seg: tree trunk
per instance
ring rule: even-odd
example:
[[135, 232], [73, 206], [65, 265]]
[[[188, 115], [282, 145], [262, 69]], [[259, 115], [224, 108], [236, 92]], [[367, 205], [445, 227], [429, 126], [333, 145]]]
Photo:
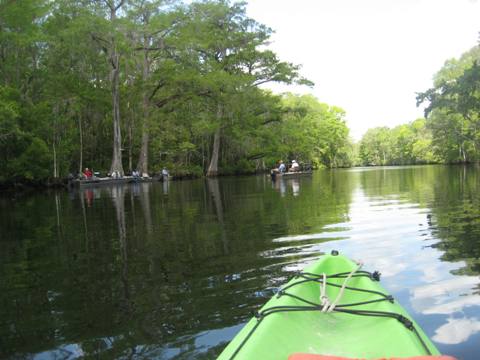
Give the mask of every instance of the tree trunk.
[[[111, 43], [110, 63], [112, 67], [111, 74], [112, 108], [113, 106], [113, 134], [114, 138], [113, 143], [113, 151], [112, 162], [110, 172], [111, 173], [117, 172], [120, 176], [124, 176], [124, 171], [122, 161], [121, 144], [122, 146], [120, 115], [120, 97], [119, 91], [120, 55], [118, 54], [114, 35], [112, 35]], [[116, 18], [116, 10], [124, 3], [121, 1], [117, 8], [111, 4], [109, 4], [111, 12], [110, 15], [110, 19], [113, 24]]]
[[214, 177], [218, 175], [218, 162], [220, 147], [220, 142], [221, 128], [218, 128], [215, 133], [214, 136], [214, 140], [212, 154], [208, 170], [206, 176], [209, 177]]
[[81, 117], [80, 115], [78, 119], [79, 127], [79, 144], [80, 148], [79, 159], [79, 172], [77, 173], [81, 174], [82, 173], [83, 165], [83, 133]]
[[119, 86], [119, 55], [116, 51], [115, 45], [113, 45], [112, 53], [111, 58], [112, 69], [111, 73], [112, 85], [112, 93], [113, 115], [113, 136], [114, 134], [113, 148], [112, 165], [111, 163], [110, 173], [118, 172], [120, 176], [124, 175], [122, 160], [121, 146], [122, 142], [121, 133], [120, 119]]
[[202, 168], [204, 171], [206, 162], [205, 149], [205, 140], [202, 136]]
[[218, 105], [217, 114], [217, 120], [220, 124], [214, 135], [214, 140], [211, 158], [209, 166], [207, 172], [206, 177], [213, 177], [218, 175], [218, 162], [220, 150], [221, 125], [222, 113], [222, 109], [221, 105]]
[[56, 153], [55, 139], [54, 137], [53, 146], [53, 175], [54, 179], [57, 179], [58, 177], [57, 158]]
[[[143, 96], [143, 113], [142, 136], [141, 148], [138, 162], [137, 169], [143, 177], [148, 177], [148, 159], [149, 137], [149, 97], [146, 89], [144, 89]], [[148, 50], [144, 50], [143, 59], [143, 79], [145, 85], [149, 77], [150, 64], [148, 56]], [[145, 49], [149, 42], [149, 38], [145, 35], [144, 39]]]
[[[148, 177], [148, 153], [149, 139], [148, 126], [146, 123], [146, 118], [144, 118], [144, 122], [142, 126], [142, 139], [140, 153], [137, 168], [142, 177]], [[144, 115], [145, 113], [145, 108], [144, 110]]]
[[133, 170], [133, 122], [133, 111], [130, 113], [132, 113], [130, 119], [129, 118], [128, 133], [129, 148], [128, 153], [128, 169], [131, 174]]
[[55, 105], [53, 111], [54, 111], [53, 128], [52, 144], [53, 158], [53, 178], [56, 179], [58, 178], [57, 154], [56, 151], [57, 131], [57, 121], [59, 112], [58, 105]]
[[466, 153], [464, 149], [464, 144], [462, 143], [459, 147], [459, 157], [461, 162], [465, 164], [466, 162]]
[[[126, 106], [128, 110], [128, 122], [127, 126], [128, 132], [128, 170], [130, 174], [134, 171], [133, 165], [133, 146], [134, 142], [133, 135], [135, 124], [135, 109], [132, 105], [130, 101], [127, 101]], [[127, 86], [132, 87], [134, 86], [133, 76], [130, 76], [130, 70], [128, 62], [125, 65], [125, 72], [127, 80]]]

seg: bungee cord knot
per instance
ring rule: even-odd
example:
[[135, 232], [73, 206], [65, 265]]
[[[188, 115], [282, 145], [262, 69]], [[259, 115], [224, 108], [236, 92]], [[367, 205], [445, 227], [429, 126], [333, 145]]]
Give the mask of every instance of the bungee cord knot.
[[337, 296], [333, 302], [331, 302], [326, 293], [327, 276], [324, 272], [322, 275], [322, 280], [320, 288], [320, 300], [322, 308], [321, 312], [332, 312], [338, 304], [343, 296], [346, 287], [348, 282], [356, 272], [360, 270], [364, 263], [360, 261], [356, 261], [357, 267], [352, 270], [345, 279], [343, 283]]
[[378, 271], [374, 271], [371, 275], [371, 279], [376, 281], [380, 281], [381, 273]]

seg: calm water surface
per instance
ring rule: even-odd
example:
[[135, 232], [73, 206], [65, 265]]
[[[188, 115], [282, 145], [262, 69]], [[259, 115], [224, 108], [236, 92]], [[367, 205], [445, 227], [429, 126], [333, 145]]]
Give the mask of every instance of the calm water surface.
[[480, 170], [476, 168], [431, 166], [427, 167], [401, 167], [319, 171], [309, 178], [271, 181], [264, 176], [135, 185], [69, 192], [55, 192], [0, 197], [0, 358], [31, 359], [115, 358], [214, 359], [256, 309], [270, 297], [281, 284], [320, 255], [335, 249], [355, 259], [364, 260], [366, 270], [378, 270], [383, 274], [382, 283], [420, 324], [442, 352], [464, 359], [480, 359]]

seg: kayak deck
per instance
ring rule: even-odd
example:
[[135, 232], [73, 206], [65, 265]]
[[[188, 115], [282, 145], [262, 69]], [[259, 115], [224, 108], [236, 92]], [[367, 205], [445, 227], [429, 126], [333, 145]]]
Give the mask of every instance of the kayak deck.
[[[376, 275], [360, 270], [356, 271], [358, 265], [342, 255], [326, 255], [289, 282], [271, 299], [261, 308], [256, 317], [252, 318], [230, 343], [221, 354], [219, 359], [287, 359], [292, 353], [305, 353], [367, 358], [384, 357], [404, 357], [420, 355], [439, 355], [438, 351], [428, 338], [402, 307], [393, 300], [375, 279]], [[342, 293], [338, 303], [331, 312], [322, 312], [321, 290], [324, 280], [323, 274], [327, 274], [324, 291], [331, 304]], [[344, 291], [340, 290], [348, 276]]]

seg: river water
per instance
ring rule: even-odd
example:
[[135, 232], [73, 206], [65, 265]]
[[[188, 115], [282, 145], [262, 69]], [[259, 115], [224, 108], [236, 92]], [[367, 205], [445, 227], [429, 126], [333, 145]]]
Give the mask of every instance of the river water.
[[352, 258], [364, 261], [366, 270], [379, 270], [382, 274], [382, 284], [406, 308], [442, 352], [463, 359], [480, 359], [480, 169], [472, 167], [422, 166], [413, 167], [360, 168], [315, 172], [313, 176], [272, 182], [265, 176], [243, 177], [118, 186], [87, 190], [48, 192], [0, 197], [0, 358], [71, 359], [82, 357], [103, 358], [214, 359], [256, 309], [296, 272], [324, 253], [335, 249]]

